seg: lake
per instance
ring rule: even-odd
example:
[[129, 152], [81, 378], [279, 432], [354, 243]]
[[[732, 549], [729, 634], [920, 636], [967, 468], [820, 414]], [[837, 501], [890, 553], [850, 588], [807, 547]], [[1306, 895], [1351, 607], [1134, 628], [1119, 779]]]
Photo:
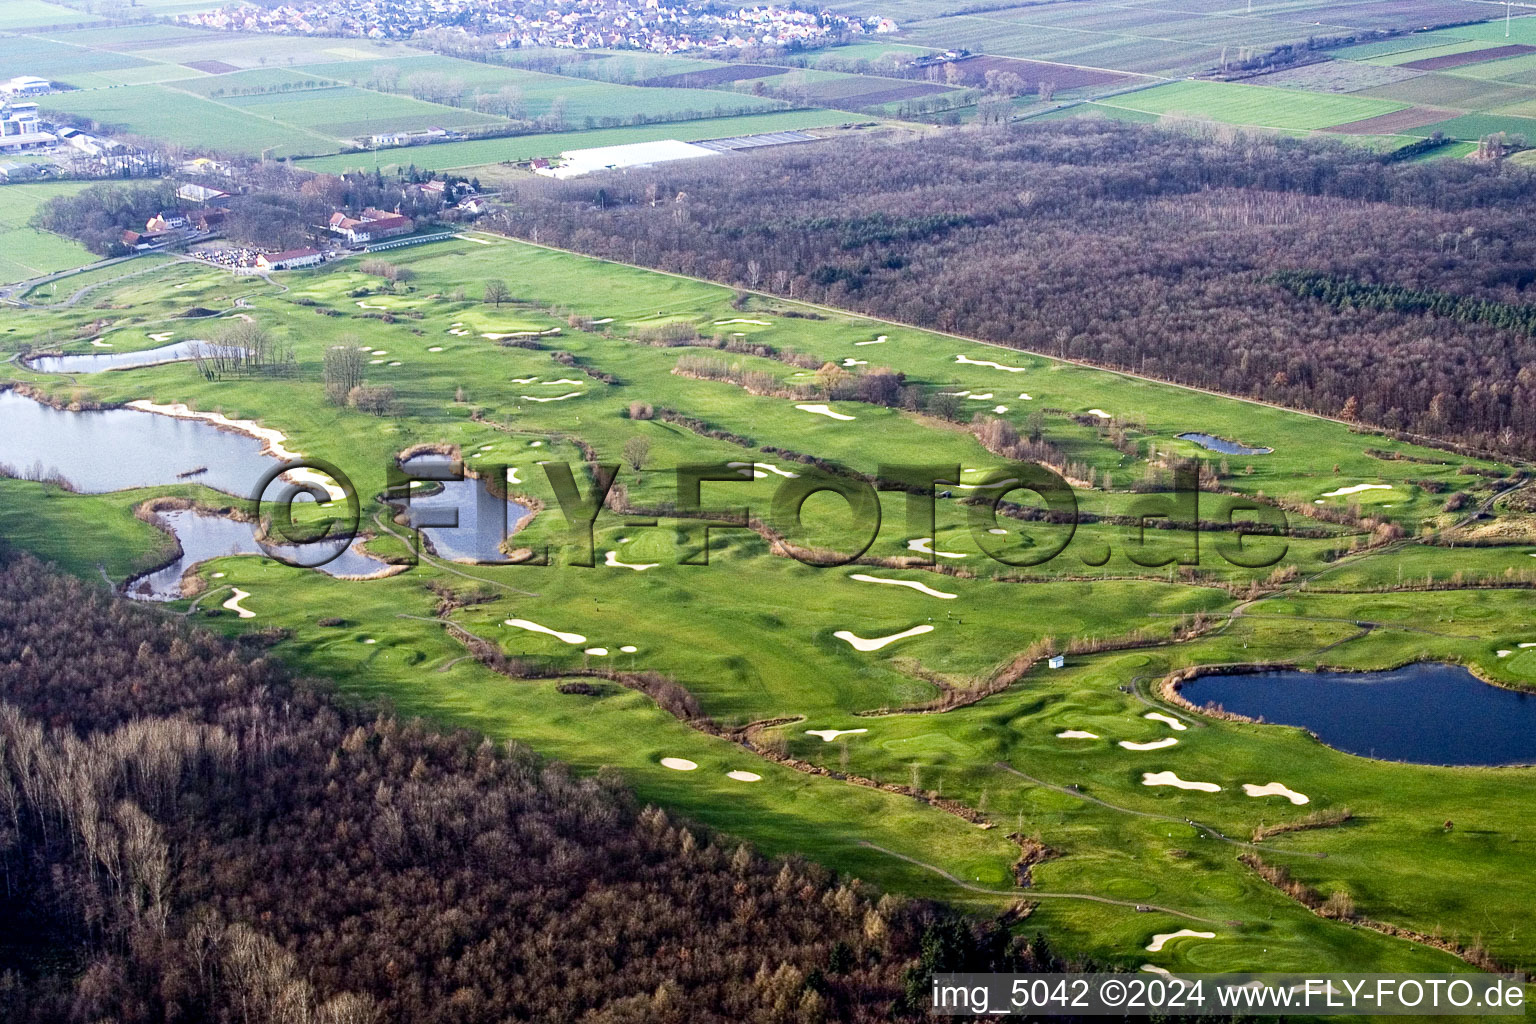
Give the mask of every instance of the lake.
[[[192, 509], [177, 509], [156, 512], [156, 520], [175, 535], [183, 549], [182, 556], [166, 567], [131, 581], [124, 593], [138, 600], [167, 601], [182, 598], [181, 578], [190, 567], [211, 559], [235, 555], [254, 555], [279, 556], [299, 564], [312, 565], [339, 548], [340, 544], [319, 542], [313, 545], [272, 545], [270, 554], [256, 541], [256, 524]], [[388, 569], [390, 565], [349, 546], [318, 569], [330, 575], [351, 577], [368, 576]]]
[[9, 390], [0, 393], [0, 464], [19, 475], [35, 479], [63, 478], [78, 492], [93, 493], [179, 483], [199, 483], [229, 494], [247, 497], [274, 463], [274, 457], [263, 454], [263, 442], [251, 436], [221, 429], [209, 423], [129, 409], [114, 409], [73, 412], [54, 408]]
[[149, 349], [127, 352], [108, 352], [35, 357], [24, 361], [29, 368], [42, 372], [57, 373], [90, 373], [150, 366], [192, 360], [196, 351], [212, 354], [234, 355], [242, 350], [228, 346], [217, 346], [204, 341], [188, 340]]
[[1214, 703], [1233, 713], [1270, 722], [1305, 727], [1335, 749], [1372, 758], [1438, 765], [1536, 764], [1536, 695], [1504, 689], [1481, 681], [1463, 667], [1437, 663], [1420, 663], [1385, 672], [1351, 673], [1288, 670], [1204, 676], [1185, 683], [1179, 692], [1196, 707]]
[[1208, 450], [1231, 455], [1254, 455], [1271, 454], [1274, 449], [1266, 447], [1251, 447], [1223, 438], [1200, 432], [1188, 432], [1175, 435], [1179, 439], [1190, 441]]
[[[438, 556], [455, 561], [496, 563], [509, 561], [500, 549], [501, 541], [532, 511], [514, 500], [500, 499], [487, 488], [484, 481], [467, 477], [459, 481], [444, 480], [413, 489], [409, 503], [409, 523], [421, 530]], [[407, 471], [424, 476], [447, 471], [453, 460], [445, 455], [423, 454], [406, 459], [402, 465]], [[458, 525], [434, 525], [455, 519]]]

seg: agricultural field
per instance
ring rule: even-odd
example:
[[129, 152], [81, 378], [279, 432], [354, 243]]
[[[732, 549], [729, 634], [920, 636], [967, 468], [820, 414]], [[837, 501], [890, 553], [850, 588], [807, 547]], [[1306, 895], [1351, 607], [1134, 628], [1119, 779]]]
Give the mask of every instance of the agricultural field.
[[86, 186], [81, 183], [38, 183], [0, 186], [0, 196], [5, 202], [0, 217], [0, 284], [9, 284], [89, 264], [100, 258], [72, 240], [27, 226], [38, 207], [57, 195], [73, 193]]
[[[1536, 543], [1459, 550], [1417, 539], [1461, 527], [1443, 509], [1449, 492], [1490, 508], [1514, 469], [1357, 431], [1349, 425], [871, 319], [473, 233], [387, 255], [409, 278], [392, 284], [349, 261], [283, 275], [279, 285], [196, 266], [104, 284], [89, 308], [0, 310], [0, 358], [43, 336], [70, 353], [126, 352], [218, 331], [221, 321], [183, 321], [188, 305], [249, 318], [295, 349], [292, 374], [206, 377], [184, 363], [62, 377], [10, 362], [4, 376], [47, 396], [106, 404], [181, 402], [280, 432], [284, 448], [333, 463], [357, 485], [366, 552], [406, 560], [422, 539], [380, 501], [388, 466], [411, 445], [448, 446], [470, 469], [509, 466], [508, 492], [534, 511], [506, 544], [549, 565], [453, 562], [429, 544], [406, 571], [371, 580], [341, 580], [258, 556], [214, 557], [191, 570], [202, 593], [170, 604], [198, 624], [234, 634], [273, 629], [274, 653], [358, 699], [387, 699], [399, 712], [519, 740], [584, 772], [617, 771], [638, 795], [774, 852], [797, 852], [884, 887], [997, 913], [1024, 897], [1038, 904], [1023, 932], [1045, 931], [1059, 948], [1131, 969], [1469, 970], [1441, 945], [1476, 950], [1516, 969], [1536, 965], [1527, 918], [1536, 890], [1520, 860], [1536, 833], [1523, 807], [1536, 792], [1528, 770], [1405, 765], [1340, 753], [1297, 728], [1226, 721], [1171, 703], [1151, 683], [1185, 666], [1270, 661], [1365, 670], [1434, 657], [1509, 686], [1536, 685], [1536, 622], [1526, 597]], [[118, 583], [164, 556], [166, 539], [134, 514], [152, 492], [219, 509], [250, 504], [187, 480], [160, 488], [71, 495], [50, 484], [0, 479], [0, 531], [10, 543]], [[1078, 531], [1007, 515], [976, 521], [986, 470], [1002, 467], [964, 423], [823, 394], [821, 381], [885, 367], [1025, 432], [1033, 421], [1077, 468]], [[1259, 493], [1287, 503], [1293, 535], [1244, 540], [1196, 530], [1170, 495], [1135, 491], [1131, 482], [1176, 458], [1227, 462], [1178, 434], [1194, 430], [1274, 450], [1232, 457], [1217, 491], [1198, 495], [1198, 520], [1221, 521]], [[875, 526], [842, 476], [818, 477], [811, 458], [865, 474], [884, 466], [950, 464], [961, 472], [931, 518], [900, 489], [874, 494]], [[383, 419], [325, 401], [320, 361], [337, 344], [367, 346], [366, 381], [394, 388], [398, 410]], [[546, 464], [569, 463], [584, 494], [588, 459], [617, 463], [623, 499], [596, 513], [591, 540], [568, 526]], [[1361, 918], [1406, 930], [1396, 936], [1312, 913], [1237, 859], [1255, 853], [1321, 893], [1344, 893]], [[669, 516], [682, 465], [717, 466], [700, 493], [704, 508], [746, 508], [757, 529]], [[1020, 889], [1011, 834], [1040, 837], [1051, 851]], [[768, 526], [807, 555], [870, 547], [860, 564], [808, 565], [764, 533]], [[640, 670], [677, 680], [696, 710], [631, 688]], [[856, 504], [819, 492], [790, 520], [781, 496], [811, 481], [833, 482]], [[755, 375], [753, 390], [689, 370], [703, 354]], [[1151, 541], [1123, 523], [1151, 502], [1176, 518]], [[479, 637], [524, 670], [499, 672], [471, 656], [462, 638]], [[1151, 787], [1146, 775], [1172, 771], [1208, 789]], [[1364, 514], [1403, 531], [1390, 543], [1356, 525]], [[1194, 549], [1200, 562], [1180, 567], [1141, 556]], [[512, 302], [479, 301], [489, 279], [506, 281]], [[1211, 932], [1209, 939], [1152, 941], [1186, 926]], [[1066, 650], [1058, 671], [1020, 652]], [[1019, 558], [1064, 546], [1024, 569], [987, 556]], [[1247, 795], [1272, 783], [1307, 802]]]
[[1167, 84], [1116, 96], [1112, 99], [1095, 101], [1095, 105], [1157, 115], [1182, 115], [1230, 124], [1284, 130], [1307, 131], [1391, 113], [1405, 105], [1375, 99], [1279, 89], [1244, 84], [1209, 82], [1183, 82]]

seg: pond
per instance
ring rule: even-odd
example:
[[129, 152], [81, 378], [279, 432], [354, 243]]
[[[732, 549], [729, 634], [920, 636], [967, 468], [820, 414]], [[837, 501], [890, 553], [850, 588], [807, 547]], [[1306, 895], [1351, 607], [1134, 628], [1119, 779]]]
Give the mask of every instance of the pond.
[[57, 409], [9, 390], [0, 393], [0, 464], [10, 474], [35, 479], [62, 479], [79, 492], [92, 493], [180, 483], [196, 483], [245, 498], [273, 465], [273, 456], [263, 454], [263, 442], [248, 435], [221, 429], [206, 422], [129, 409], [114, 409], [77, 412]]
[[1536, 695], [1504, 689], [1481, 681], [1464, 668], [1440, 663], [1419, 663], [1391, 671], [1362, 673], [1275, 671], [1203, 676], [1185, 683], [1180, 694], [1197, 706], [1215, 703], [1231, 713], [1307, 728], [1332, 748], [1366, 757], [1434, 765], [1536, 764]]
[[1223, 438], [1200, 432], [1187, 432], [1176, 435], [1178, 439], [1190, 441], [1208, 450], [1231, 455], [1260, 455], [1273, 453], [1273, 449], [1266, 447], [1251, 447]]
[[[297, 563], [311, 565], [338, 549], [339, 543], [307, 545], [272, 545], [269, 553], [256, 541], [256, 527], [254, 523], [190, 509], [176, 509], [156, 512], [156, 520], [176, 536], [184, 552], [174, 563], [129, 582], [125, 592], [132, 598], [151, 601], [171, 601], [182, 597], [181, 578], [188, 569], [210, 559], [236, 555], [275, 555]], [[354, 542], [318, 569], [330, 575], [344, 577], [363, 577], [387, 571], [390, 565], [360, 551]]]
[[[438, 556], [455, 561], [496, 563], [509, 561], [500, 549], [501, 541], [531, 513], [530, 509], [511, 499], [501, 500], [487, 488], [484, 481], [467, 477], [461, 481], [444, 480], [414, 488], [409, 501], [408, 522], [420, 529]], [[401, 465], [409, 472], [423, 476], [445, 473], [454, 461], [446, 455], [424, 454], [406, 459]], [[456, 517], [457, 526], [445, 525]]]
[[234, 355], [242, 350], [234, 347], [213, 345], [205, 341], [189, 340], [144, 350], [124, 352], [108, 352], [35, 357], [24, 361], [29, 368], [42, 372], [55, 373], [89, 373], [151, 366], [190, 360], [199, 352], [210, 355]]

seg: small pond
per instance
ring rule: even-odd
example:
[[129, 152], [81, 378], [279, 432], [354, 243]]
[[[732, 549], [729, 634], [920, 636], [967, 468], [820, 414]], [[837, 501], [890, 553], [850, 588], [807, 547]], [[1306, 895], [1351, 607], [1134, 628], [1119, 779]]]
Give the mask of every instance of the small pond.
[[1228, 712], [1307, 729], [1333, 748], [1366, 757], [1434, 765], [1536, 764], [1536, 695], [1504, 689], [1481, 681], [1463, 667], [1436, 663], [1419, 663], [1391, 671], [1361, 673], [1273, 671], [1203, 676], [1184, 684], [1180, 693], [1194, 705], [1218, 704]]
[[41, 372], [56, 373], [88, 373], [151, 366], [191, 360], [198, 351], [210, 355], [234, 355], [242, 350], [228, 346], [218, 346], [203, 341], [189, 340], [137, 351], [88, 353], [37, 357], [24, 361], [28, 367]]
[[[532, 510], [515, 501], [498, 499], [480, 480], [467, 477], [460, 481], [444, 480], [414, 488], [409, 501], [409, 522], [422, 530], [437, 555], [450, 560], [491, 563], [509, 561], [500, 549], [501, 542]], [[452, 464], [452, 459], [445, 455], [425, 454], [411, 457], [401, 464], [407, 471], [424, 476], [445, 473]], [[445, 521], [455, 515], [457, 526], [428, 525]]]
[[35, 479], [63, 478], [77, 491], [91, 493], [182, 483], [196, 483], [245, 498], [273, 465], [273, 457], [263, 454], [263, 442], [247, 435], [221, 429], [209, 423], [130, 409], [115, 409], [75, 412], [57, 409], [8, 390], [0, 393], [0, 465], [22, 476]]
[[[272, 545], [270, 554], [256, 541], [254, 523], [190, 509], [176, 509], [156, 512], [156, 519], [176, 536], [183, 550], [182, 556], [174, 563], [132, 581], [126, 589], [127, 595], [138, 600], [161, 601], [176, 600], [182, 596], [181, 579], [188, 568], [211, 559], [235, 555], [276, 555], [301, 564], [314, 564], [342, 546], [335, 542], [310, 545]], [[318, 569], [333, 576], [358, 577], [373, 575], [389, 568], [388, 564], [358, 550], [354, 542]]]
[[1200, 432], [1187, 432], [1176, 435], [1178, 439], [1190, 441], [1208, 450], [1231, 455], [1260, 455], [1273, 453], [1273, 449], [1266, 447], [1251, 447], [1223, 438]]

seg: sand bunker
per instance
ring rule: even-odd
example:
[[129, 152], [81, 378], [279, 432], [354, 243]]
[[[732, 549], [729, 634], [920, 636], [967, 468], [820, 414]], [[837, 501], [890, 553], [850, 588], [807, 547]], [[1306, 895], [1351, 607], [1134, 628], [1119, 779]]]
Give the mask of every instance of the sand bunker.
[[825, 742], [831, 742], [844, 735], [864, 734], [869, 731], [865, 728], [857, 728], [855, 729], [839, 730], [833, 729], [811, 730], [806, 730], [806, 734], [820, 737]]
[[1057, 733], [1055, 737], [1063, 739], [1099, 739], [1098, 735], [1093, 733], [1081, 730], [1069, 729]]
[[242, 606], [240, 602], [252, 595], [238, 588], [233, 588], [233, 595], [222, 604], [223, 608], [235, 612], [240, 619], [255, 618], [255, 613]]
[[864, 346], [882, 344], [888, 342], [888, 337], [884, 335], [879, 335], [876, 339], [863, 341], [855, 343], [855, 346]]
[[1032, 396], [1026, 393], [1020, 393], [1018, 397], [1020, 400], [1029, 401], [1033, 400]]
[[402, 361], [391, 361], [387, 364], [391, 367], [398, 367], [403, 365]]
[[999, 414], [1004, 414], [1009, 411], [1009, 407], [1004, 405], [999, 405], [994, 407], [993, 412]]
[[455, 233], [454, 238], [482, 245], [490, 245], [494, 244], [492, 241], [475, 237], [460, 233]]
[[802, 411], [826, 416], [839, 421], [854, 421], [854, 416], [837, 413], [824, 404], [797, 404], [795, 408]]
[[566, 378], [560, 378], [546, 383], [552, 386], [566, 385], [571, 386], [581, 385], [583, 381]]
[[594, 325], [602, 325], [614, 322], [614, 317], [606, 317], [604, 318], [597, 319], [590, 321]]
[[371, 304], [364, 300], [358, 300], [356, 304], [359, 308], [366, 309], [384, 310], [390, 308], [385, 305]]
[[1102, 419], [1111, 419], [1113, 415], [1103, 410], [1098, 408], [1094, 408], [1087, 411], [1089, 415]]
[[1181, 938], [1190, 938], [1213, 939], [1217, 936], [1212, 932], [1201, 932], [1188, 929], [1181, 929], [1175, 932], [1155, 934], [1149, 944], [1145, 947], [1148, 952], [1161, 952], [1167, 942]]
[[366, 645], [373, 645], [377, 643], [377, 639], [369, 637], [371, 638], [364, 638], [360, 641]]
[[1221, 787], [1213, 783], [1182, 780], [1173, 771], [1145, 772], [1143, 776], [1143, 786], [1170, 786], [1187, 790], [1195, 790], [1213, 793], [1221, 791]]
[[113, 347], [113, 343], [107, 342], [100, 338], [96, 338], [91, 340], [90, 344], [94, 347], [103, 348], [109, 348]]
[[993, 361], [972, 359], [962, 355], [956, 355], [956, 363], [971, 365], [991, 367], [1011, 373], [1026, 372], [1028, 368], [1024, 367], [1017, 367], [1004, 365]]
[[540, 379], [536, 376], [531, 377], [521, 378], [514, 378], [510, 380], [511, 383], [523, 385], [531, 384], [536, 382]]
[[856, 650], [863, 652], [877, 651], [900, 640], [932, 632], [935, 627], [930, 624], [922, 624], [901, 632], [882, 637], [870, 638], [863, 638], [846, 630], [840, 630], [832, 634], [837, 638], [846, 641]]
[[375, 358], [370, 360], [369, 363], [371, 365], [381, 365], [386, 361], [382, 359]]
[[855, 581], [900, 586], [911, 589], [932, 597], [943, 599], [955, 599], [958, 595], [937, 590], [917, 581], [883, 578], [861, 573], [853, 573], [849, 578]]
[[1118, 745], [1126, 749], [1134, 751], [1148, 751], [1162, 749], [1178, 744], [1178, 739], [1171, 737], [1165, 737], [1157, 740], [1146, 742], [1120, 741]]
[[749, 475], [748, 471], [750, 467], [750, 476], [755, 479], [761, 479], [771, 473], [790, 479], [798, 478], [800, 474], [781, 469], [771, 464], [759, 462], [752, 463], [740, 462], [728, 462], [727, 467], [741, 470], [744, 476]]
[[609, 652], [607, 648], [601, 647], [591, 647], [584, 649], [584, 654], [594, 656], [607, 656]]
[[1007, 535], [1008, 531], [1002, 528], [992, 528], [987, 531], [990, 535], [1002, 536]]
[[621, 653], [636, 653], [638, 649], [636, 646], [630, 645], [624, 645], [619, 648]]
[[692, 771], [698, 768], [696, 763], [688, 759], [673, 757], [664, 757], [660, 759], [660, 764], [665, 767], [673, 770], [684, 771]]
[[1250, 797], [1262, 797], [1276, 795], [1283, 796], [1296, 806], [1304, 805], [1310, 802], [1309, 797], [1291, 789], [1277, 782], [1272, 782], [1265, 785], [1243, 784], [1243, 791]]
[[1506, 657], [1513, 653], [1511, 650], [1500, 649], [1496, 651], [1496, 656], [1501, 658]]
[[522, 395], [520, 397], [524, 400], [541, 403], [562, 401], [581, 396], [584, 392], [572, 392], [556, 397], [538, 397]]
[[439, 353], [444, 351], [443, 347], [439, 346], [428, 347], [427, 351], [430, 353]]
[[[525, 482], [519, 478], [517, 467], [509, 467], [507, 471], [507, 478], [509, 483], [516, 484], [522, 484]], [[485, 454], [483, 451], [474, 453], [471, 457], [476, 458], [481, 457]]]
[[740, 770], [734, 770], [727, 773], [727, 777], [733, 780], [743, 782], [756, 782], [761, 781], [761, 776], [752, 772]]
[[1360, 484], [1341, 488], [1322, 494], [1323, 498], [1345, 496], [1377, 489], [1391, 490], [1393, 485], [1379, 484]]
[[842, 363], [842, 367], [851, 367], [864, 365], [868, 365], [868, 360], [860, 360], [850, 357], [845, 357]]
[[770, 322], [756, 319], [752, 319], [732, 318], [734, 319], [721, 320], [713, 322], [715, 326], [721, 326], [737, 324], [747, 324], [763, 326], [771, 326]]
[[924, 537], [909, 541], [907, 546], [909, 550], [938, 557], [956, 559], [968, 557], [965, 553], [937, 551], [931, 547], [932, 538]]
[[529, 442], [529, 447], [539, 447], [544, 444], [544, 440], [534, 440]]
[[990, 392], [977, 394], [973, 393], [968, 396], [970, 400], [985, 401], [989, 401], [994, 399], [994, 394]]
[[1142, 717], [1146, 719], [1163, 722], [1176, 731], [1184, 731], [1188, 728], [1185, 723], [1169, 715], [1159, 712], [1147, 712]]
[[173, 336], [173, 332], [158, 332], [146, 335], [149, 339], [159, 343], [163, 343], [169, 341]]
[[447, 333], [454, 336], [463, 337], [469, 336], [474, 332], [460, 328], [450, 328]]
[[371, 351], [371, 355], [381, 357], [388, 355], [387, 350], [380, 349], [376, 349]]
[[623, 568], [638, 571], [644, 571], [653, 568], [658, 567], [660, 563], [653, 563], [633, 564], [619, 561], [615, 551], [610, 550], [605, 552], [605, 566]]
[[506, 625], [525, 630], [549, 635], [571, 645], [585, 643], [587, 638], [580, 634], [555, 630], [525, 619], [504, 619]]

